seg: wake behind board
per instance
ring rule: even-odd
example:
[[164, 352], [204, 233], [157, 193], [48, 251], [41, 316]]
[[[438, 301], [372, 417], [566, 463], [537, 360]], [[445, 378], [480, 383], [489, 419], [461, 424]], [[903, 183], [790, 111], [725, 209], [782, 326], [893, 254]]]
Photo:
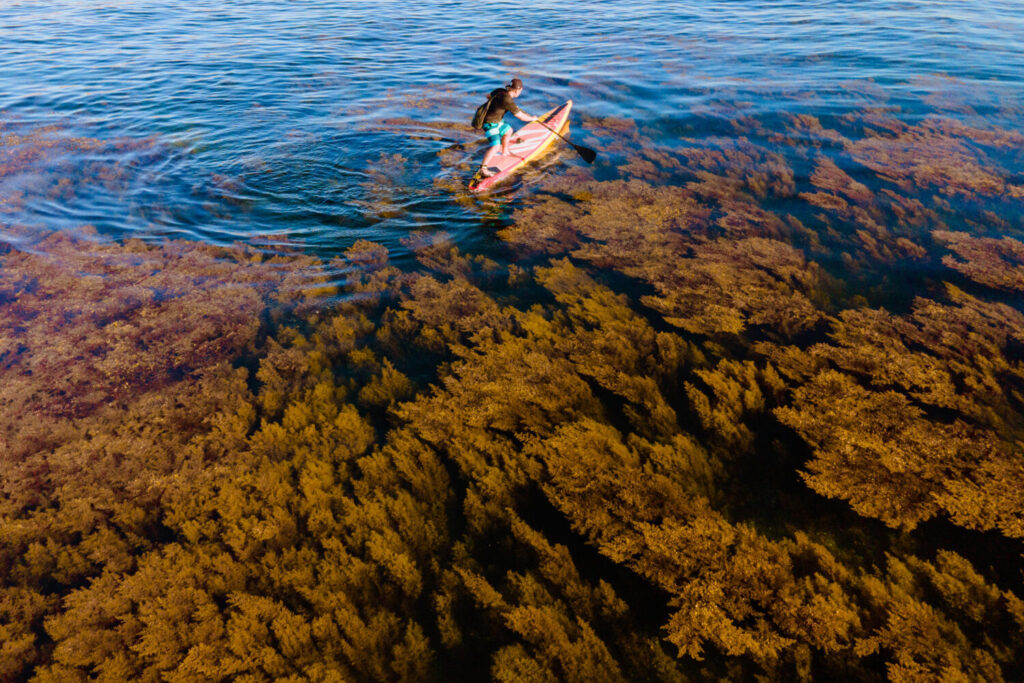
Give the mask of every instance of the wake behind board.
[[[469, 189], [474, 192], [487, 190], [524, 167], [527, 163], [541, 156], [557, 138], [554, 132], [537, 122], [530, 122], [512, 134], [508, 155], [497, 154], [489, 163], [489, 167], [499, 169], [494, 175], [484, 178], [478, 172], [469, 183]], [[561, 133], [566, 125], [573, 102], [569, 101], [543, 115], [539, 119], [553, 130]]]

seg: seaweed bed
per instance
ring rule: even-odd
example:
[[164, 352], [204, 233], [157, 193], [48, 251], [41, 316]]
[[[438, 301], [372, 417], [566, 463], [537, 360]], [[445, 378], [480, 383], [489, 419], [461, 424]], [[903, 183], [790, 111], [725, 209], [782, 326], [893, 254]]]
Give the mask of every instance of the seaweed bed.
[[[464, 253], [441, 232], [408, 237], [420, 265], [399, 270], [383, 246], [358, 241], [331, 267], [349, 275], [340, 285], [313, 274], [326, 265], [307, 255], [185, 243], [108, 242], [87, 231], [57, 234], [0, 256], [0, 677], [4, 680], [596, 680], [1019, 680], [1024, 674], [1024, 587], [1020, 564], [1024, 532], [1024, 188], [1010, 171], [1024, 162], [1024, 137], [932, 116], [912, 124], [870, 109], [830, 121], [794, 115], [783, 126], [738, 119], [736, 133], [632, 155], [606, 180], [581, 170], [547, 181], [499, 233], [512, 263]], [[632, 148], [643, 132], [623, 121], [590, 121], [587, 130], [603, 149]], [[7, 141], [6, 169], [33, 158], [23, 140]]]

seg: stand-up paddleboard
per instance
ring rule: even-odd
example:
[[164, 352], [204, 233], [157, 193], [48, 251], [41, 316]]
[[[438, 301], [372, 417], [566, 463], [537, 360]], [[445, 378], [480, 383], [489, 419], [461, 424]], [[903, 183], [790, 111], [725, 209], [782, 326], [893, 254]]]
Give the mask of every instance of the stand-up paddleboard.
[[551, 129], [561, 133], [567, 124], [569, 115], [573, 102], [569, 101], [539, 117], [547, 127], [536, 121], [527, 124], [512, 134], [508, 155], [503, 155], [499, 152], [489, 163], [489, 167], [499, 169], [494, 175], [484, 178], [478, 172], [469, 183], [469, 190], [476, 192], [487, 190], [519, 170], [529, 162], [543, 154], [558, 137]]

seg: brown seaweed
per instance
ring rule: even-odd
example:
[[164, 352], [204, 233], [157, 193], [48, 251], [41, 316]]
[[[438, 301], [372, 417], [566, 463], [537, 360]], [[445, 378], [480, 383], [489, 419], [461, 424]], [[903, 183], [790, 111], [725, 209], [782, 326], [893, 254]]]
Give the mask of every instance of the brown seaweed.
[[[933, 119], [912, 126], [878, 108], [844, 117], [832, 131], [812, 117], [797, 117], [774, 138], [692, 141], [680, 152], [628, 153], [643, 134], [631, 121], [590, 121], [595, 139], [619, 139], [622, 179], [599, 181], [586, 169], [546, 182], [500, 234], [519, 261], [503, 270], [493, 259], [463, 251], [444, 233], [413, 232], [404, 242], [420, 265], [402, 272], [381, 245], [360, 240], [330, 265], [344, 279], [335, 293], [315, 258], [175, 243], [103, 242], [94, 235], [46, 237], [29, 252], [0, 254], [0, 482], [0, 678], [10, 679], [623, 680], [1014, 680], [1024, 666], [1024, 608], [1013, 544], [1024, 535], [1024, 432], [1020, 241], [947, 230], [962, 201], [1011, 206], [1016, 185], [988, 155], [1021, 147], [1017, 134]], [[936, 264], [931, 276], [971, 279], [970, 294], [949, 283], [918, 282], [903, 305], [866, 305], [865, 295], [895, 294], [886, 280], [869, 292], [830, 258], [872, 273], [909, 259]], [[384, 157], [370, 168], [380, 189], [368, 206], [382, 216], [395, 208], [404, 159]], [[920, 527], [934, 517], [958, 531], [938, 538]], [[761, 124], [747, 109], [730, 108], [738, 125]], [[990, 225], [1014, 231], [1009, 213]]]
[[943, 264], [955, 269], [974, 281], [994, 288], [1020, 292], [1024, 292], [1024, 243], [1009, 237], [1000, 239], [975, 237], [963, 232], [937, 231], [932, 234], [937, 239], [948, 244], [950, 249], [964, 260], [960, 260], [950, 255], [943, 257]]

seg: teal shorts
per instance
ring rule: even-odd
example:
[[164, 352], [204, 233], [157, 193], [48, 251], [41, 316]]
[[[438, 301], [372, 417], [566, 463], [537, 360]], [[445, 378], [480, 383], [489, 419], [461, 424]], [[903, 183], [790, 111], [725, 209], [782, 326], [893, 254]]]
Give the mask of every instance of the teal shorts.
[[487, 137], [491, 147], [500, 146], [502, 137], [507, 133], [511, 133], [513, 128], [502, 120], [496, 123], [487, 123], [483, 124], [483, 130]]

